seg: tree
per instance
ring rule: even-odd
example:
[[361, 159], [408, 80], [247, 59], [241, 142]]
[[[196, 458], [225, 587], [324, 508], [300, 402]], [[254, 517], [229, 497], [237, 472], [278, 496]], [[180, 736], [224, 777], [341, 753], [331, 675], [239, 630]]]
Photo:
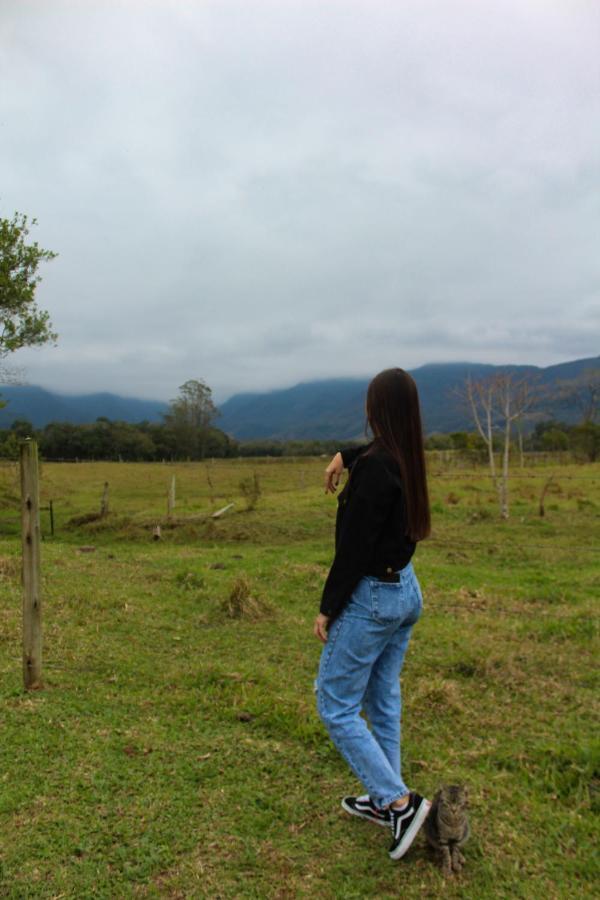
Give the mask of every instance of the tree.
[[452, 449], [453, 445], [451, 436], [447, 434], [437, 432], [433, 432], [426, 437], [425, 444], [425, 448], [429, 450], [447, 450]]
[[544, 431], [541, 438], [542, 449], [549, 451], [565, 451], [569, 449], [569, 439], [568, 434], [564, 431], [556, 427], [552, 428], [549, 428]]
[[[48, 312], [39, 309], [35, 301], [35, 291], [41, 279], [37, 272], [40, 262], [54, 259], [58, 254], [40, 248], [37, 242], [27, 243], [26, 239], [29, 233], [29, 223], [26, 215], [15, 213], [11, 219], [0, 218], [0, 358], [25, 346], [41, 345], [56, 340], [57, 336], [52, 330]], [[30, 224], [35, 225], [37, 221], [34, 217]]]
[[10, 430], [19, 438], [33, 437], [34, 429], [32, 424], [29, 420], [23, 419], [18, 419], [13, 421]]
[[551, 451], [568, 449], [569, 443], [569, 439], [568, 435], [570, 428], [569, 424], [552, 419], [546, 419], [537, 422], [533, 430], [526, 440], [527, 449], [533, 451]]
[[189, 380], [179, 387], [180, 396], [170, 403], [170, 411], [164, 415], [165, 423], [174, 430], [177, 436], [179, 455], [185, 458], [204, 458], [209, 437], [211, 424], [218, 414], [217, 410], [212, 400], [212, 390], [201, 380]]
[[600, 455], [600, 424], [596, 424], [590, 421], [587, 421], [573, 427], [570, 432], [570, 441], [573, 451], [578, 455], [583, 455], [589, 462], [595, 462]]
[[523, 427], [524, 421], [530, 414], [532, 406], [537, 402], [540, 392], [539, 380], [536, 376], [535, 384], [528, 375], [521, 379], [515, 387], [514, 397], [516, 412], [514, 420], [517, 429], [520, 464], [522, 469], [524, 466], [524, 450]]
[[[463, 388], [455, 391], [463, 401], [468, 404], [476, 427], [487, 449], [491, 479], [498, 493], [501, 517], [509, 518], [508, 488], [511, 430], [513, 423], [520, 423], [531, 408], [536, 398], [528, 376], [518, 379], [510, 372], [499, 372], [475, 382], [468, 376]], [[503, 439], [501, 473], [497, 472], [494, 450], [494, 439], [497, 432], [501, 433]]]

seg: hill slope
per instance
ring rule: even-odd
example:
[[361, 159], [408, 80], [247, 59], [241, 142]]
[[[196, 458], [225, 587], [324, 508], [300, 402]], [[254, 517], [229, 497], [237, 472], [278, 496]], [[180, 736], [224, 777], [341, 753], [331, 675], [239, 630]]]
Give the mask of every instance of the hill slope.
[[20, 386], [8, 385], [0, 388], [0, 398], [8, 404], [0, 410], [0, 427], [8, 427], [15, 419], [27, 419], [38, 429], [50, 422], [59, 421], [80, 424], [93, 422], [99, 417], [134, 423], [145, 420], [158, 421], [162, 412], [166, 411], [168, 405], [162, 402], [125, 397], [109, 393], [98, 393], [86, 395], [63, 395], [48, 391], [41, 387], [28, 385]]
[[[263, 438], [292, 439], [328, 438], [351, 439], [363, 436], [365, 424], [364, 401], [368, 379], [331, 379], [298, 384], [293, 387], [265, 393], [247, 393], [234, 395], [221, 406], [220, 428], [238, 439], [245, 440]], [[418, 386], [426, 433], [445, 432], [473, 428], [470, 418], [453, 395], [453, 389], [463, 384], [469, 373], [475, 380], [497, 371], [513, 371], [519, 375], [536, 375], [544, 385], [577, 377], [585, 368], [600, 368], [600, 357], [563, 363], [545, 368], [530, 366], [499, 366], [466, 362], [428, 364], [411, 371]], [[573, 410], [548, 405], [541, 412], [544, 418], [554, 415], [566, 421], [575, 421], [577, 417]]]

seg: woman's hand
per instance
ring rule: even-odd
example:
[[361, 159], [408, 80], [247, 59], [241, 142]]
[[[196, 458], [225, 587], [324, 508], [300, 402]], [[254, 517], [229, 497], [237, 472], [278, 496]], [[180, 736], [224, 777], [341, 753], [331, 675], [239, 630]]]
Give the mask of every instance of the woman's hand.
[[323, 614], [319, 613], [316, 618], [314, 623], [313, 634], [323, 643], [327, 643], [327, 638], [326, 627], [329, 621], [329, 617]]
[[342, 473], [344, 468], [343, 460], [340, 452], [337, 452], [325, 470], [325, 493], [335, 493]]

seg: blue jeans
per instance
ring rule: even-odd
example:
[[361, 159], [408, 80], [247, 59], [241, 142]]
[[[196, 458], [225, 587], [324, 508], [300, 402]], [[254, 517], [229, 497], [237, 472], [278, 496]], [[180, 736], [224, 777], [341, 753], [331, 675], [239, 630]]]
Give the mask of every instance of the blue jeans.
[[[421, 589], [411, 561], [400, 573], [400, 583], [385, 583], [367, 575], [360, 580], [345, 607], [329, 628], [328, 639], [321, 653], [318, 675], [314, 682], [318, 712], [333, 742], [363, 785], [376, 806], [383, 807], [409, 793], [401, 775], [400, 730], [401, 706], [400, 675], [412, 628], [421, 615], [423, 604]], [[361, 715], [361, 708], [366, 713], [372, 730]]]

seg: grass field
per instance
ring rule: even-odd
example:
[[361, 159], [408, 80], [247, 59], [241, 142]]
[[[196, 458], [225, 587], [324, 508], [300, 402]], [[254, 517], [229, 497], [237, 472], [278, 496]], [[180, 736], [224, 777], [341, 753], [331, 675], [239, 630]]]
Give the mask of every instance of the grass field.
[[[42, 504], [53, 499], [57, 533], [49, 537], [47, 512], [43, 512], [44, 690], [22, 691], [18, 523], [8, 518], [18, 512], [18, 470], [7, 464], [0, 471], [4, 507], [0, 519], [0, 896], [12, 898], [206, 897], [211, 898], [424, 898], [581, 898], [597, 896], [598, 763], [595, 600], [600, 588], [600, 465], [515, 469], [510, 521], [501, 522], [486, 472], [430, 470], [434, 534], [418, 547], [414, 562], [424, 592], [425, 612], [414, 632], [403, 675], [404, 780], [430, 797], [441, 783], [463, 781], [470, 787], [472, 832], [464, 873], [445, 884], [420, 835], [403, 861], [387, 858], [388, 832], [347, 816], [339, 806], [342, 795], [362, 789], [329, 740], [315, 710], [313, 685], [321, 647], [311, 632], [332, 551], [335, 501], [321, 490], [322, 459], [218, 461], [206, 464], [42, 464]], [[241, 575], [266, 607], [262, 618], [232, 619], [221, 606]], [[238, 483], [256, 470], [263, 490], [255, 510], [246, 511]], [[111, 513], [103, 519], [75, 525], [72, 520], [98, 509], [104, 480], [109, 482]], [[166, 491], [173, 473], [177, 479], [176, 521], [166, 523]], [[230, 501], [237, 505], [218, 522], [200, 517]], [[539, 491], [553, 471], [543, 519], [538, 514]], [[152, 542], [152, 526], [161, 520], [162, 541]]]

